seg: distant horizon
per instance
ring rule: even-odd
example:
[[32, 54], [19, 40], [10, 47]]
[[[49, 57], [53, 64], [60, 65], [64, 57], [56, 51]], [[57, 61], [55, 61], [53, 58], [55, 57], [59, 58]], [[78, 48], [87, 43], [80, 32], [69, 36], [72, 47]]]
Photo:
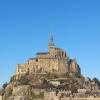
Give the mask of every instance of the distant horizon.
[[59, 47], [63, 48], [67, 53], [70, 58], [76, 58], [78, 63], [79, 64], [81, 69], [82, 75], [92, 78], [95, 77], [99, 79], [100, 81], [100, 60], [99, 62], [100, 56], [100, 44], [99, 46], [100, 40], [100, 1], [98, 0], [67, 0], [60, 1], [56, 0], [42, 0], [44, 1], [39, 0], [35, 1], [36, 0], [29, 0], [31, 1], [25, 0], [14, 0], [6, 1], [8, 0], [4, 1], [0, 1], [0, 88], [4, 82], [11, 80], [10, 79], [10, 78], [14, 73], [16, 69], [16, 65], [19, 63], [24, 63], [26, 62], [28, 58], [34, 57], [37, 52], [40, 51], [47, 51], [48, 47], [50, 32], [53, 32], [54, 38], [54, 44]]

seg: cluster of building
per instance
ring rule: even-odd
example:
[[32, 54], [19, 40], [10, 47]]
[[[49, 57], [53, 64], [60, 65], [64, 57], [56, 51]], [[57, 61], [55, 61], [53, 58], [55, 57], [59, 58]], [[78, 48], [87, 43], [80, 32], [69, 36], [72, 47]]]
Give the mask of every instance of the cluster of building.
[[72, 95], [70, 91], [63, 91], [56, 93], [58, 92], [45, 92], [44, 96], [44, 100], [100, 100], [100, 95], [98, 96], [97, 94], [91, 95], [86, 93], [86, 90], [82, 90], [84, 89], [80, 90], [79, 91], [79, 92], [75, 94]]
[[[91, 99], [96, 100], [94, 99], [99, 100], [100, 100], [100, 91], [99, 87], [95, 81], [91, 81], [89, 78], [85, 78], [85, 82], [84, 80], [83, 85], [80, 89], [80, 87], [77, 87], [77, 92], [72, 93], [72, 91], [64, 88], [62, 89], [52, 88], [54, 89], [46, 89], [48, 90], [44, 92], [44, 100], [75, 100], [73, 99], [77, 100], [81, 100], [79, 99], [83, 100], [84, 99], [85, 100], [87, 98], [91, 100]], [[72, 87], [73, 89], [73, 86]]]
[[69, 57], [67, 55], [66, 51], [63, 50], [63, 49], [55, 47], [53, 40], [53, 34], [51, 33], [50, 37], [50, 41], [48, 47], [48, 52], [39, 52], [37, 53], [35, 58], [29, 58], [27, 62], [24, 64], [19, 64], [17, 65], [16, 74], [17, 77], [28, 72], [29, 73], [55, 73], [60, 75], [62, 74], [66, 74], [68, 72], [72, 73], [76, 73], [81, 74], [80, 68], [75, 59], [69, 59]]

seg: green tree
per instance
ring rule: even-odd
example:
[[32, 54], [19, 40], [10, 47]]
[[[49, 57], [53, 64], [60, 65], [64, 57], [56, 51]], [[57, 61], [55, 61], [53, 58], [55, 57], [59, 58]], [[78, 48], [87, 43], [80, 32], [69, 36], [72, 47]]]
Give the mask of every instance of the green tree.
[[14, 80], [14, 76], [13, 75], [10, 79], [10, 83], [11, 82]]
[[24, 85], [28, 85], [29, 81], [29, 80], [26, 76], [22, 76], [20, 80], [19, 79], [20, 84]]
[[100, 81], [96, 78], [93, 78], [93, 82], [94, 80], [96, 84], [97, 83], [99, 85], [100, 85]]
[[2, 87], [3, 87], [4, 90], [7, 86], [8, 84], [9, 83], [5, 82]]

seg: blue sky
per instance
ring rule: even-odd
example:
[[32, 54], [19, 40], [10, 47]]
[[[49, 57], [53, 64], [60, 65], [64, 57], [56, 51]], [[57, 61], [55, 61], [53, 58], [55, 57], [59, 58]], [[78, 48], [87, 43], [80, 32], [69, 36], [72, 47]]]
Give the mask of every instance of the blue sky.
[[92, 77], [90, 78], [96, 77], [100, 79], [100, 43], [100, 0], [0, 0], [0, 86], [5, 82], [9, 80], [12, 75], [14, 74], [16, 67], [17, 63], [25, 63], [29, 57], [35, 57], [35, 53], [39, 51], [47, 51], [48, 49], [49, 36], [51, 31], [54, 33], [54, 39], [55, 45], [64, 49], [67, 53], [70, 58], [76, 58], [79, 65], [80, 65], [82, 71], [82, 75]]

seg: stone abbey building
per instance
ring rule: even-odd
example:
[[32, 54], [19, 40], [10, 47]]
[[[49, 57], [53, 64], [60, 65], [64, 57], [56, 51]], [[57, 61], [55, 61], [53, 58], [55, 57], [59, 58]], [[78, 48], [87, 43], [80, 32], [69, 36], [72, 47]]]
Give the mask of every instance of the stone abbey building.
[[52, 73], [50, 74], [55, 73], [61, 75], [61, 74], [72, 73], [76, 73], [80, 74], [80, 70], [79, 66], [76, 61], [75, 59], [69, 59], [69, 58], [64, 50], [60, 48], [55, 47], [53, 40], [53, 34], [51, 33], [50, 37], [50, 41], [48, 47], [48, 52], [39, 52], [37, 53], [35, 58], [29, 58], [27, 62], [24, 64], [18, 64], [17, 67], [16, 71], [16, 75], [20, 75], [18, 74], [22, 75], [28, 72], [31, 73]]

